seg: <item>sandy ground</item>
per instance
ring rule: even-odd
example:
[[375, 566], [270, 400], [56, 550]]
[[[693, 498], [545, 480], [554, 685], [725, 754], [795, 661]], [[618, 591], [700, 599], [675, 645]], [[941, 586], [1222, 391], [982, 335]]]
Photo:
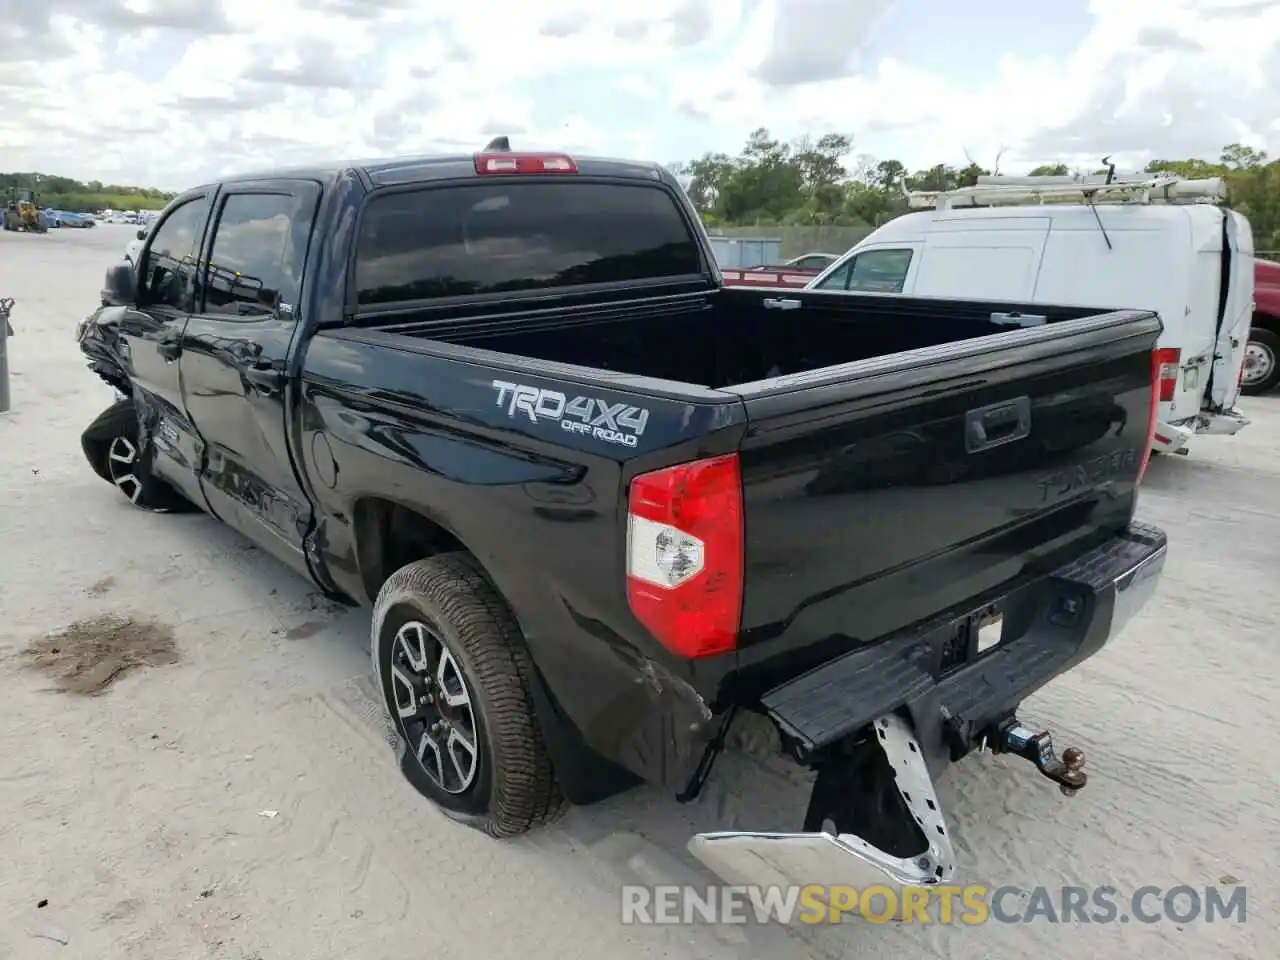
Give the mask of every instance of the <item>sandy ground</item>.
[[[71, 333], [130, 234], [126, 227], [33, 236], [0, 234], [0, 294], [18, 297], [11, 353], [13, 409], [0, 423], [0, 958], [255, 958], [259, 960], [465, 956], [492, 958], [949, 957], [1280, 957], [1275, 875], [1280, 863], [1276, 762], [1280, 538], [1280, 396], [1247, 404], [1256, 423], [1238, 438], [1201, 441], [1191, 457], [1155, 461], [1143, 496], [1142, 515], [1170, 531], [1171, 554], [1159, 595], [1114, 647], [1037, 696], [1025, 713], [1087, 751], [1094, 779], [1081, 797], [1066, 801], [1027, 764], [980, 756], [948, 772], [941, 785], [966, 880], [997, 885], [1206, 885], [1230, 875], [1249, 887], [1246, 924], [1002, 925], [963, 928], [845, 925], [835, 928], [622, 926], [619, 889], [623, 882], [707, 881], [682, 851], [690, 832], [728, 821], [778, 828], [798, 823], [806, 799], [802, 788], [741, 752], [726, 756], [704, 798], [687, 808], [645, 789], [572, 813], [555, 828], [503, 845], [448, 823], [401, 782], [367, 693], [367, 612], [335, 610], [288, 571], [209, 518], [138, 513], [89, 471], [78, 448], [78, 432], [110, 399], [109, 390], [83, 368]], [[30, 639], [101, 613], [151, 617], [174, 629], [181, 662], [132, 673], [96, 699], [50, 692], [48, 680], [22, 667], [20, 652]]]

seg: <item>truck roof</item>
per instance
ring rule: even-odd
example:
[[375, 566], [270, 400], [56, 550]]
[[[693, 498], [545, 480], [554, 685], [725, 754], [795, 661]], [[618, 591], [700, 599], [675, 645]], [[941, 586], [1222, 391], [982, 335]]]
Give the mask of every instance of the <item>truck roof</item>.
[[[213, 182], [226, 184], [275, 179], [311, 179], [330, 184], [349, 172], [357, 175], [371, 187], [476, 177], [475, 164], [477, 153], [444, 155], [429, 155], [349, 161], [298, 167], [261, 170], [232, 175]], [[678, 187], [674, 177], [658, 163], [610, 158], [588, 157], [566, 154], [571, 156], [581, 175], [614, 177], [663, 182]], [[516, 151], [510, 153], [516, 157], [524, 153], [547, 153], [547, 151]]]

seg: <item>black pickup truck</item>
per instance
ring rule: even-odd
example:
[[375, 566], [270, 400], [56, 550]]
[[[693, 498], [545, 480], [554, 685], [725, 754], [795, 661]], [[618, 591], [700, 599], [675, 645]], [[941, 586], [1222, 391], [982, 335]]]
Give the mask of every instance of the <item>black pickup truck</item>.
[[409, 781], [452, 816], [499, 838], [519, 834], [559, 813], [648, 780], [687, 800], [698, 793], [734, 717], [744, 710], [771, 717], [783, 752], [817, 772], [806, 823], [794, 833], [724, 832], [694, 836], [689, 849], [731, 881], [934, 884], [951, 879], [955, 857], [931, 779], [944, 766], [982, 748], [1024, 756], [1070, 795], [1086, 784], [1082, 755], [1017, 722], [1020, 701], [1102, 648], [1151, 594], [1164, 565], [1165, 535], [1133, 520], [1154, 422], [1153, 351], [1162, 324], [1153, 313], [724, 287], [698, 216], [672, 176], [654, 164], [516, 152], [498, 142], [477, 154], [243, 176], [183, 192], [162, 213], [137, 259], [108, 269], [100, 306], [77, 330], [91, 367], [121, 394], [81, 437], [90, 465], [138, 506], [162, 512], [194, 504], [242, 532], [337, 600], [372, 606], [371, 655]]

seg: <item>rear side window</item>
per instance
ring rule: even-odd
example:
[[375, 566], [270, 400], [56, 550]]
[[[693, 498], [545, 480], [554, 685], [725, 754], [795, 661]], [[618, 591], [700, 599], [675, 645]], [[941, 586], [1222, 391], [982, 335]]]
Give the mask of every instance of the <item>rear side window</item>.
[[432, 298], [476, 295], [683, 276], [700, 272], [699, 248], [673, 197], [659, 187], [574, 182], [520, 183], [508, 181], [382, 195], [371, 200], [362, 217], [355, 266], [358, 305], [366, 306]]

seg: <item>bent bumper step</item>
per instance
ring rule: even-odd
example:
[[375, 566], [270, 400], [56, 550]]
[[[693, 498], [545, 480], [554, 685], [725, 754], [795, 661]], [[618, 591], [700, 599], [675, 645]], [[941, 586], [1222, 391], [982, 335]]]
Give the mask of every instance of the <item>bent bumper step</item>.
[[892, 770], [898, 792], [925, 839], [918, 853], [905, 857], [889, 854], [853, 833], [806, 832], [802, 833], [712, 832], [695, 835], [687, 844], [691, 853], [727, 883], [769, 886], [845, 885], [862, 889], [880, 884], [899, 891], [908, 887], [948, 883], [956, 873], [955, 857], [942, 809], [920, 747], [907, 722], [894, 714], [877, 719], [875, 728], [879, 745]]
[[1166, 538], [1162, 530], [1136, 522], [1114, 538], [998, 601], [1006, 610], [1006, 624], [1015, 619], [1026, 625], [1020, 636], [1005, 636], [995, 648], [944, 675], [941, 658], [944, 644], [958, 618], [957, 611], [898, 635], [850, 652], [763, 694], [762, 704], [779, 726], [808, 750], [817, 750], [857, 732], [879, 717], [905, 708], [927, 752], [935, 750], [943, 712], [968, 720], [977, 731], [1056, 676], [1097, 652], [1123, 629], [1154, 591], [1165, 562]]
[[[951, 751], [947, 734], [975, 743], [1010, 717], [1023, 697], [1098, 650], [1125, 627], [1155, 591], [1167, 557], [1165, 534], [1153, 527], [1134, 522], [1126, 532], [1051, 574], [1052, 590], [1039, 592], [1037, 603], [1057, 602], [1059, 586], [1082, 601], [1073, 618], [1015, 639], [942, 679], [926, 668], [921, 636], [898, 638], [848, 655], [767, 694], [763, 701], [776, 721], [806, 747], [817, 748], [851, 735], [871, 722], [882, 756], [885, 794], [895, 789], [901, 806], [878, 805], [852, 813], [851, 824], [813, 822], [819, 791], [826, 770], [820, 766], [805, 833], [726, 831], [697, 834], [688, 843], [689, 852], [727, 883], [769, 886], [887, 886], [892, 890], [949, 883], [957, 872], [954, 851], [930, 771], [931, 758], [942, 763]], [[893, 839], [894, 854], [852, 831], [873, 834], [877, 818], [915, 820], [917, 847], [909, 854], [902, 830], [875, 833]], [[1069, 750], [1064, 767], [1071, 772], [1083, 764], [1083, 755]], [[1048, 775], [1059, 782], [1083, 786], [1083, 778]], [[844, 796], [860, 791], [864, 785], [854, 776]], [[873, 719], [864, 719], [869, 702], [880, 709]]]

